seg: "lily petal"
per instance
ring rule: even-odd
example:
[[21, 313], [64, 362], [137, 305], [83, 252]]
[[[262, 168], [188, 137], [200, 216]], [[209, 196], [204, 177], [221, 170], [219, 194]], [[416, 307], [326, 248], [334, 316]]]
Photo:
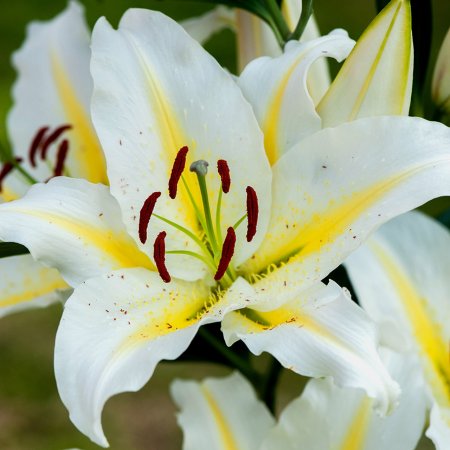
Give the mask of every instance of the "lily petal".
[[[238, 239], [234, 259], [237, 264], [251, 256], [263, 238], [269, 217], [271, 172], [263, 148], [262, 136], [250, 106], [231, 77], [175, 22], [160, 13], [144, 10], [130, 9], [124, 15], [116, 32], [104, 19], [100, 19], [94, 28], [92, 70], [95, 86], [92, 110], [95, 124], [105, 150], [112, 193], [120, 204], [127, 229], [139, 245], [150, 254], [153, 240], [168, 225], [154, 218], [149, 224], [147, 245], [139, 241], [137, 217], [147, 197], [155, 191], [163, 191], [154, 212], [198, 233], [198, 221], [182, 181], [176, 199], [169, 198], [166, 188], [177, 151], [184, 146], [189, 147], [187, 164], [202, 159], [209, 162], [208, 189], [215, 200], [220, 192], [220, 179], [214, 169], [218, 159], [227, 159], [233, 183], [222, 205], [222, 223], [223, 233], [245, 213], [246, 185], [253, 186], [260, 200], [260, 212], [258, 232], [254, 240], [246, 245], [244, 227], [237, 230]], [[205, 265], [187, 255], [168, 255], [168, 266], [175, 277], [192, 280], [202, 278], [205, 272]], [[170, 237], [167, 241], [167, 250], [197, 250], [196, 245], [177, 229], [170, 229]], [[186, 170], [183, 176], [195, 199], [200, 204], [198, 187], [195, 175]]]
[[[450, 320], [450, 307], [448, 294], [450, 287], [448, 274], [450, 269], [450, 233], [437, 222], [419, 213], [409, 213], [386, 224], [362, 247], [349, 258], [345, 263], [361, 304], [375, 321], [383, 325], [381, 329], [385, 332], [384, 340], [391, 345], [393, 337], [400, 335], [409, 345], [409, 349], [420, 357], [423, 371], [433, 398], [444, 409], [450, 409], [450, 368], [449, 364]], [[391, 333], [395, 322], [396, 334]]]
[[[247, 309], [229, 313], [222, 322], [222, 329], [228, 346], [241, 339], [254, 354], [258, 355], [265, 351], [273, 355], [283, 366], [300, 374], [313, 377], [332, 376], [338, 386], [363, 388], [369, 397], [374, 398], [374, 406], [379, 412], [386, 414], [394, 407], [399, 393], [397, 384], [392, 380], [382, 363], [377, 352], [377, 337], [374, 326], [362, 309], [358, 307], [338, 285], [330, 281], [327, 287], [320, 283], [279, 308], [269, 311], [259, 311], [257, 301]], [[274, 298], [277, 294], [273, 289], [271, 294]]]
[[24, 198], [0, 205], [0, 240], [21, 243], [27, 247], [34, 258], [48, 266], [57, 268], [63, 277], [73, 287], [88, 278], [122, 267], [154, 267], [148, 257], [139, 251], [133, 240], [126, 232], [120, 218], [120, 210], [114, 198], [110, 195], [107, 187], [93, 184], [83, 180], [60, 177], [52, 179], [48, 184], [37, 184], [32, 186]]
[[55, 347], [55, 370], [59, 393], [70, 414], [71, 420], [85, 434], [99, 445], [108, 446], [101, 425], [101, 411], [107, 399], [116, 394], [127, 391], [137, 391], [149, 380], [159, 360], [174, 360], [186, 350], [201, 325], [221, 320], [223, 314], [229, 311], [230, 305], [224, 306], [223, 302], [214, 305], [210, 305], [209, 292], [205, 285], [174, 280], [167, 286], [156, 273], [139, 268], [116, 271], [88, 280], [77, 288], [67, 302], [57, 335]]
[[189, 35], [201, 44], [205, 43], [213, 35], [225, 28], [229, 28], [233, 29], [235, 26], [235, 13], [230, 9], [221, 5], [220, 5], [200, 16], [181, 21], [180, 23]]
[[[319, 58], [313, 63], [308, 73], [307, 82], [308, 90], [315, 104], [317, 105], [329, 87], [331, 80], [327, 60], [323, 58]], [[282, 13], [290, 29], [294, 30], [300, 17], [302, 8], [302, 3], [296, 0], [282, 0]], [[304, 42], [310, 40], [315, 39], [321, 36], [314, 14], [312, 14], [302, 35], [300, 42]], [[271, 57], [276, 55], [267, 55]]]
[[[240, 77], [238, 83], [247, 99], [252, 105], [259, 123], [264, 133], [265, 141], [265, 147], [269, 160], [273, 164], [291, 147], [305, 137], [321, 129], [321, 121], [315, 110], [314, 104], [307, 89], [307, 74], [311, 64], [319, 58], [325, 56], [330, 56], [340, 61], [348, 55], [354, 43], [342, 30], [336, 30], [328, 35], [317, 39], [301, 43], [291, 41], [287, 44], [283, 55], [275, 58], [266, 57], [257, 59], [248, 65]], [[264, 85], [264, 93], [260, 90]]]
[[392, 352], [383, 351], [383, 358], [391, 374], [399, 383], [402, 389], [399, 405], [393, 413], [387, 417], [381, 417], [372, 410], [372, 400], [356, 389], [342, 389], [335, 386], [330, 379], [309, 381], [301, 396], [292, 402], [283, 410], [278, 423], [269, 433], [260, 450], [270, 450], [274, 449], [293, 450], [300, 447], [310, 450], [377, 450], [384, 448], [391, 450], [414, 450], [421, 435], [425, 420], [426, 403], [425, 396], [420, 391], [421, 381], [411, 361]]
[[425, 434], [432, 440], [435, 445], [437, 450], [447, 450], [450, 439], [450, 409], [446, 408], [441, 408], [435, 403], [431, 411], [430, 424], [428, 429]]
[[[41, 161], [39, 157], [32, 165], [28, 153], [35, 134], [43, 127], [47, 126], [51, 128], [47, 135], [56, 128], [67, 124], [73, 127], [64, 134], [69, 143], [69, 150], [65, 167], [70, 176], [85, 178], [93, 182], [106, 182], [106, 172], [103, 154], [90, 119], [90, 100], [92, 93], [92, 82], [89, 71], [90, 49], [90, 38], [82, 7], [77, 1], [71, 1], [65, 11], [50, 21], [41, 23], [34, 22], [29, 26], [25, 43], [21, 49], [14, 54], [13, 62], [18, 72], [18, 78], [13, 89], [14, 105], [8, 117], [8, 131], [15, 154], [22, 157], [24, 166], [40, 180], [44, 180], [53, 174], [53, 167], [49, 167], [49, 161]], [[51, 147], [50, 166], [55, 164], [54, 151]]]
[[356, 46], [345, 62], [317, 109], [323, 121], [323, 127], [329, 127], [358, 118], [380, 115], [407, 115], [411, 99], [413, 56], [411, 29], [411, 13], [409, 0], [392, 0], [372, 22], [357, 42]]
[[60, 291], [69, 289], [69, 287], [64, 281], [55, 269], [47, 268], [34, 261], [30, 255], [20, 255], [0, 259], [0, 317], [29, 308], [44, 307], [50, 304], [61, 300]]
[[181, 411], [178, 415], [178, 423], [182, 427], [184, 435], [183, 450], [237, 449], [258, 450], [269, 428], [273, 426], [275, 421], [265, 405], [257, 399], [254, 390], [248, 381], [236, 371], [228, 377], [220, 379], [208, 378], [201, 382], [175, 380], [171, 386], [171, 394]]
[[240, 74], [248, 64], [255, 59], [264, 56], [277, 56], [281, 54], [281, 50], [272, 30], [265, 22], [255, 15], [243, 10], [237, 9], [235, 13], [236, 17], [237, 50], [238, 62], [238, 70]]
[[[305, 140], [282, 157], [274, 168], [274, 186], [272, 215], [268, 233], [262, 245], [252, 259], [240, 268], [249, 274], [263, 272], [255, 288], [260, 296], [264, 296], [264, 289], [269, 288], [292, 291], [304, 289], [306, 285], [322, 279], [335, 268], [375, 230], [383, 223], [395, 216], [414, 208], [433, 198], [450, 194], [450, 129], [441, 124], [417, 118], [395, 117], [378, 117], [362, 119], [324, 130]], [[268, 304], [274, 299], [267, 297]]]

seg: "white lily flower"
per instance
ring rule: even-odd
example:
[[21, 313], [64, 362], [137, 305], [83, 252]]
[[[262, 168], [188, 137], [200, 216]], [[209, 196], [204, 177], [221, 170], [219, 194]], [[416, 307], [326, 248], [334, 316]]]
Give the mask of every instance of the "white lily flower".
[[[90, 33], [85, 21], [82, 6], [72, 0], [64, 11], [49, 22], [34, 22], [29, 25], [26, 39], [21, 49], [14, 54], [13, 63], [19, 75], [13, 89], [14, 104], [7, 121], [8, 131], [15, 157], [20, 159], [22, 167], [37, 180], [45, 182], [49, 177], [63, 173], [97, 182], [107, 182], [104, 158], [90, 118], [90, 98], [92, 94], [92, 80], [89, 72], [90, 50]], [[55, 269], [47, 268], [33, 260], [29, 254], [0, 259], [0, 317], [10, 313], [29, 308], [45, 306], [64, 298], [62, 291], [70, 288]], [[19, 198], [27, 191], [30, 185], [19, 171], [15, 171], [2, 180], [0, 190], [0, 201], [8, 201]]]
[[433, 74], [432, 85], [432, 97], [434, 102], [439, 109], [450, 115], [450, 30], [449, 28], [440, 49]]
[[380, 326], [385, 344], [402, 350], [418, 357], [421, 363], [424, 381], [422, 390], [427, 389], [433, 408], [428, 434], [440, 450], [447, 449], [450, 441], [450, 369], [449, 360], [450, 324], [449, 280], [450, 260], [450, 234], [442, 225], [420, 213], [414, 212], [400, 217], [385, 225], [362, 247], [346, 261], [346, 266], [362, 306]]
[[301, 395], [285, 407], [276, 423], [264, 404], [258, 401], [251, 384], [237, 372], [223, 379], [210, 378], [200, 382], [175, 380], [171, 386], [171, 394], [180, 410], [178, 421], [184, 432], [183, 450], [217, 450], [225, 448], [252, 450], [297, 449], [320, 450], [378, 450], [383, 447], [392, 450], [414, 450], [421, 435], [425, 421], [425, 397], [420, 390], [421, 381], [411, 360], [392, 352], [383, 351], [384, 360], [391, 374], [400, 384], [402, 391], [399, 407], [389, 417], [379, 417], [371, 407], [372, 400], [357, 389], [335, 387], [330, 379], [310, 380]]
[[[175, 22], [156, 12], [134, 9], [125, 14], [116, 31], [102, 18], [94, 27], [91, 65], [95, 88], [92, 109], [94, 123], [106, 155], [111, 193], [105, 187], [62, 177], [32, 188], [24, 199], [0, 206], [0, 238], [25, 244], [37, 259], [57, 268], [76, 291], [67, 302], [56, 343], [55, 368], [60, 394], [78, 428], [99, 444], [107, 445], [99, 419], [106, 399], [120, 392], [138, 390], [147, 382], [159, 360], [176, 358], [187, 348], [201, 324], [224, 320], [223, 329], [228, 344], [241, 338], [256, 355], [267, 350], [293, 371], [310, 376], [332, 376], [339, 385], [363, 388], [381, 413], [391, 410], [398, 390], [378, 357], [376, 331], [363, 312], [334, 282], [326, 286], [319, 282], [383, 222], [426, 201], [450, 192], [450, 130], [441, 124], [403, 117], [365, 118], [315, 133], [284, 153], [271, 168], [264, 148], [263, 138], [252, 109], [231, 77]], [[193, 172], [183, 171], [186, 162], [190, 162]], [[212, 165], [206, 175], [206, 160]]]
[[[240, 9], [232, 9], [219, 6], [201, 16], [185, 20], [180, 23], [191, 36], [202, 44], [209, 39], [212, 35], [225, 28], [231, 29], [236, 33], [237, 45], [238, 73], [241, 73], [248, 63], [262, 56], [280, 56], [282, 52], [273, 32], [265, 22], [255, 15]], [[330, 85], [330, 75], [326, 61], [322, 57], [313, 63], [307, 78], [308, 90], [317, 105]], [[301, 2], [296, 0], [282, 0], [282, 12], [288, 26], [293, 31], [301, 14]], [[300, 40], [302, 42], [318, 38], [320, 34], [315, 18], [311, 16]]]

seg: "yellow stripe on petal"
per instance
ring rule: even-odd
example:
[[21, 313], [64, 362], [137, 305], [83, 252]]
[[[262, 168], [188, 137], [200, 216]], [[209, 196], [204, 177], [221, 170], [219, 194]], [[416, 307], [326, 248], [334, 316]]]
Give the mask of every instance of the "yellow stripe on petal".
[[354, 416], [350, 426], [347, 432], [338, 448], [340, 450], [361, 450], [364, 446], [365, 438], [367, 434], [370, 417], [372, 413], [372, 400], [366, 396], [362, 401]]
[[10, 212], [17, 212], [29, 216], [35, 217], [52, 226], [60, 232], [65, 232], [77, 237], [87, 246], [91, 246], [97, 249], [104, 254], [104, 259], [110, 261], [115, 261], [117, 268], [122, 268], [143, 267], [152, 270], [156, 270], [149, 257], [140, 251], [130, 236], [125, 232], [115, 233], [111, 230], [96, 228], [85, 222], [76, 222], [73, 220], [53, 214], [47, 214], [37, 211], [23, 210], [15, 209]]
[[99, 182], [107, 184], [108, 180], [106, 173], [106, 165], [103, 153], [99, 142], [92, 125], [91, 120], [86, 110], [81, 104], [66, 72], [63, 66], [56, 55], [52, 54], [52, 71], [61, 101], [63, 109], [67, 117], [67, 122], [73, 126], [73, 131], [71, 131], [75, 137], [75, 148], [70, 148], [69, 157], [69, 169], [71, 169], [70, 164], [75, 164], [76, 169], [70, 175], [75, 176], [82, 177], [94, 183]]
[[222, 443], [222, 450], [239, 450], [240, 447], [237, 444], [233, 435], [230, 431], [230, 427], [225, 417], [211, 392], [207, 388], [204, 383], [200, 387], [202, 392], [206, 399], [209, 407], [211, 411], [215, 422], [217, 426]]
[[281, 116], [281, 112], [286, 89], [293, 73], [297, 67], [298, 64], [304, 56], [302, 52], [299, 57], [293, 62], [291, 66], [286, 72], [273, 95], [271, 103], [267, 110], [266, 116], [263, 127], [264, 137], [264, 143], [267, 156], [270, 163], [272, 165], [277, 161], [280, 155], [279, 148], [279, 136]]
[[[142, 341], [151, 341], [177, 331], [182, 330], [193, 325], [199, 321], [204, 314], [208, 314], [213, 304], [213, 300], [209, 295], [209, 290], [203, 283], [189, 283], [190, 290], [181, 290], [176, 287], [171, 287], [174, 283], [168, 283], [167, 288], [163, 288], [157, 295], [142, 296], [139, 298], [134, 297], [132, 303], [123, 308], [119, 309], [119, 313], [128, 315], [130, 317], [140, 317], [142, 321], [142, 325], [129, 335], [122, 345], [119, 351], [127, 351], [131, 347], [142, 344]], [[145, 286], [150, 290], [153, 287], [149, 284]]]
[[434, 318], [432, 313], [427, 306], [428, 302], [417, 290], [412, 282], [394, 259], [381, 245], [371, 241], [369, 245], [385, 271], [402, 302], [402, 307], [410, 324], [414, 339], [420, 351], [422, 362], [435, 399], [444, 407], [450, 407], [450, 376], [449, 343], [445, 340], [443, 331], [440, 325], [438, 318]]
[[13, 191], [14, 190], [8, 188], [5, 186], [3, 186], [0, 195], [0, 199], [4, 202], [9, 202], [15, 200], [16, 200], [21, 197]]
[[[157, 134], [164, 152], [161, 156], [167, 160], [167, 179], [169, 179], [175, 158], [179, 150], [184, 146], [188, 146], [191, 151], [195, 149], [196, 143], [194, 139], [188, 139], [178, 117], [170, 103], [170, 101], [163, 88], [157, 79], [157, 75], [143, 53], [139, 49], [131, 40], [134, 50], [146, 79], [148, 90], [148, 101], [151, 106], [156, 123], [157, 130]], [[185, 170], [183, 177], [187, 184], [197, 204], [201, 201], [196, 184], [196, 177], [191, 173]], [[198, 226], [197, 219], [193, 208], [184, 208], [189, 224], [189, 228], [195, 230]], [[180, 189], [177, 195], [181, 205], [189, 205], [190, 201], [185, 189]], [[148, 170], [153, 171], [152, 166]]]
[[[262, 248], [263, 255], [260, 260], [258, 253], [242, 268], [247, 274], [282, 263], [298, 261], [315, 254], [319, 257], [322, 250], [335, 242], [339, 238], [345, 236], [350, 239], [359, 239], [358, 235], [352, 230], [351, 225], [356, 222], [387, 194], [400, 184], [406, 181], [417, 173], [425, 169], [425, 166], [411, 169], [400, 175], [392, 177], [382, 182], [377, 183], [361, 191], [340, 198], [330, 199], [328, 209], [313, 214], [307, 224], [292, 223], [292, 218], [280, 219], [281, 223], [286, 223], [286, 235], [274, 236], [268, 233], [266, 237], [268, 248]], [[307, 213], [306, 211], [297, 211], [293, 218]], [[433, 166], [440, 163], [435, 161], [428, 164]], [[314, 199], [310, 198], [309, 204], [313, 204]]]
[[[384, 52], [389, 39], [395, 24], [402, 5], [402, 3], [399, 3], [393, 15], [392, 20], [378, 50], [370, 69], [358, 94], [350, 114], [349, 120], [353, 120], [357, 117], [364, 99], [365, 99], [372, 81]], [[409, 62], [405, 57], [405, 61], [407, 62], [402, 69], [405, 74], [405, 80], [408, 74]], [[398, 107], [399, 107], [398, 114], [402, 114], [402, 108], [403, 104], [399, 102]], [[404, 95], [404, 91], [400, 94], [401, 99]], [[406, 90], [406, 83], [403, 89]]]
[[16, 286], [11, 286], [9, 290], [7, 285], [1, 293], [0, 302], [0, 308], [3, 308], [34, 300], [39, 297], [49, 294], [58, 289], [68, 289], [69, 287], [61, 277], [56, 273], [54, 269], [42, 268], [38, 273], [34, 274], [34, 279], [25, 275], [23, 279], [19, 291]]

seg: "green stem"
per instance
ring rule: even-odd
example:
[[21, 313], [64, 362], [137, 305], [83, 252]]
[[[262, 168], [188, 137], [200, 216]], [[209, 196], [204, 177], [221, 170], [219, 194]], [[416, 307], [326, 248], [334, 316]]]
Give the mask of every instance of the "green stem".
[[164, 252], [167, 254], [181, 254], [191, 256], [196, 258], [200, 260], [210, 267], [213, 271], [216, 269], [212, 262], [208, 259], [207, 259], [203, 256], [195, 252], [190, 251], [186, 250], [171, 250]]
[[222, 189], [220, 189], [219, 192], [216, 209], [216, 228], [217, 238], [219, 242], [222, 242], [221, 221], [221, 213], [222, 193]]
[[203, 242], [193, 233], [184, 227], [164, 217], [157, 214], [153, 214], [154, 217], [168, 224], [182, 232], [192, 239], [203, 251], [206, 255], [210, 255], [207, 248]]
[[302, 0], [302, 8], [301, 15], [295, 29], [292, 33], [288, 38], [288, 40], [299, 40], [302, 35], [313, 12], [313, 0]]
[[250, 365], [250, 363], [236, 354], [220, 341], [204, 327], [201, 327], [199, 331], [199, 335], [206, 341], [216, 350], [230, 362], [232, 366], [239, 370], [242, 374], [255, 384], [259, 382], [261, 377], [259, 373]]
[[271, 357], [270, 367], [266, 373], [260, 384], [259, 391], [260, 397], [265, 403], [271, 412], [275, 414], [275, 402], [276, 398], [275, 393], [279, 378], [281, 374], [282, 370], [282, 366], [275, 358]]
[[18, 163], [13, 159], [10, 162], [18, 172], [22, 174], [27, 180], [30, 184], [35, 184], [39, 182], [31, 175]]
[[265, 0], [266, 9], [269, 14], [270, 18], [269, 24], [272, 28], [280, 45], [282, 48], [289, 38], [290, 34], [289, 28], [286, 22], [276, 1], [277, 0]]
[[247, 215], [247, 213], [243, 215], [233, 226], [234, 230], [236, 231], [240, 224], [246, 219]]

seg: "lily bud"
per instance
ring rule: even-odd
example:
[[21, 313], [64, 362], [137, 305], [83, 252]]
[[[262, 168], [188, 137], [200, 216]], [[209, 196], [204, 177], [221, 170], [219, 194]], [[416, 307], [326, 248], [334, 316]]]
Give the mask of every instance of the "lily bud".
[[445, 37], [439, 52], [433, 75], [432, 86], [432, 98], [437, 107], [442, 111], [450, 114], [450, 28]]
[[319, 104], [317, 110], [323, 121], [323, 127], [333, 126], [359, 118], [383, 115], [408, 115], [411, 96], [413, 60], [413, 48], [411, 30], [411, 13], [409, 0], [392, 0], [376, 17], [361, 36], [324, 97]]

